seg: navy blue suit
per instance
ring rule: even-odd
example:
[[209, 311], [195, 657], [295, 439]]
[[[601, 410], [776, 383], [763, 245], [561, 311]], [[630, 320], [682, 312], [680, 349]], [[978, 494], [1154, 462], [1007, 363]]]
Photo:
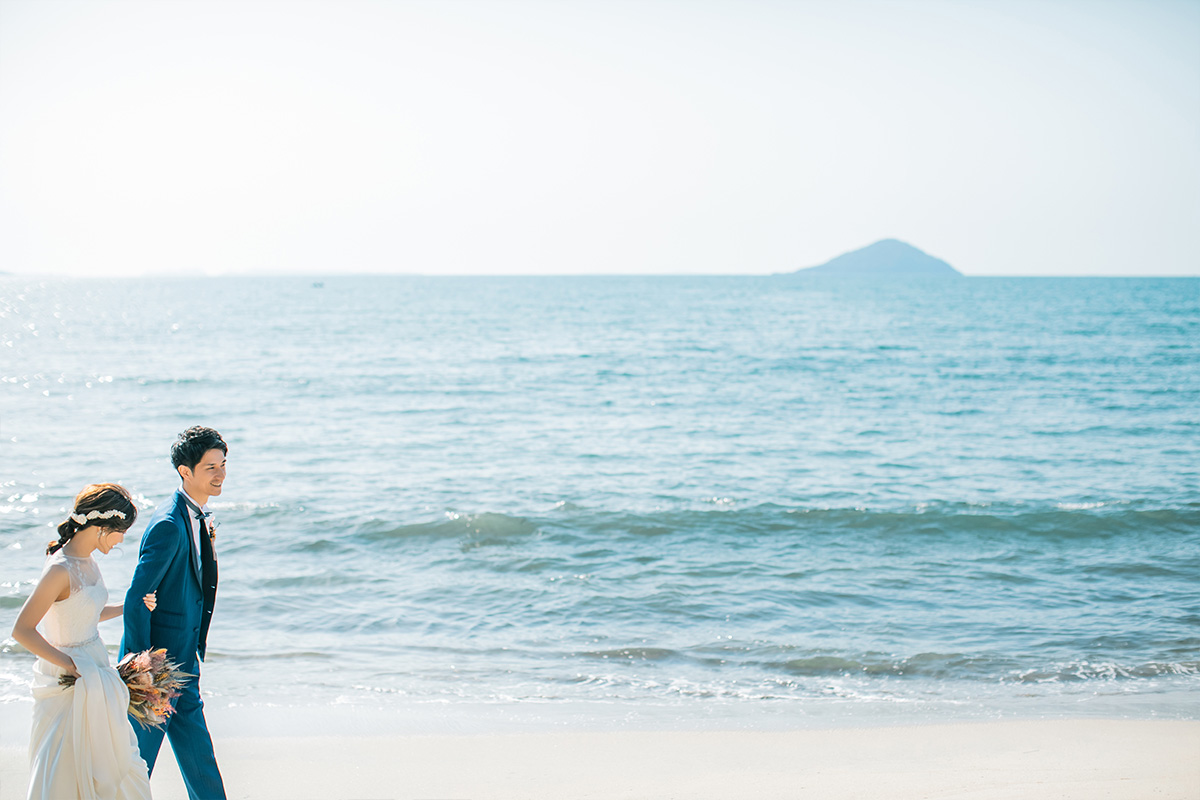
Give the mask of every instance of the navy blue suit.
[[[139, 560], [125, 599], [122, 655], [152, 648], [165, 648], [170, 658], [180, 664], [183, 670], [197, 677], [188, 680], [165, 727], [191, 800], [223, 800], [226, 796], [206, 723], [198, 685], [201, 661], [204, 657], [208, 624], [215, 604], [216, 562], [209, 542], [202, 536], [201, 553], [197, 553], [190, 525], [196, 525], [184, 493], [178, 489], [171, 499], [157, 507], [140, 542]], [[164, 735], [164, 728], [143, 728], [134, 722], [141, 755], [152, 773]], [[157, 591], [157, 608], [151, 613], [142, 602], [143, 595]]]

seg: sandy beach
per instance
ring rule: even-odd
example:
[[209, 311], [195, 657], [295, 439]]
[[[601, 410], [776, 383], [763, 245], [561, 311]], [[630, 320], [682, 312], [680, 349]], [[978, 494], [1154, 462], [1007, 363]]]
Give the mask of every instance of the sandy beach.
[[[390, 737], [288, 737], [218, 740], [216, 744], [230, 798], [276, 799], [317, 798], [356, 800], [516, 800], [588, 798], [723, 800], [730, 798], [888, 798], [894, 800], [925, 798], [1041, 798], [1194, 800], [1200, 797], [1200, 721], [1074, 721], [1066, 720], [768, 732], [622, 732]], [[10, 746], [0, 751], [0, 800], [24, 798], [25, 751]], [[171, 756], [165, 753], [153, 781], [156, 799], [181, 800], [187, 797]]]

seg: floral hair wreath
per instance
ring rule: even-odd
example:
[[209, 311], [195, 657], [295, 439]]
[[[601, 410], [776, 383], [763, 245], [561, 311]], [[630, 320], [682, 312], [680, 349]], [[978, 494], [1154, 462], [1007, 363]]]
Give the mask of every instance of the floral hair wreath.
[[115, 517], [125, 520], [126, 516], [123, 512], [115, 509], [111, 509], [104, 512], [96, 510], [89, 512], [86, 516], [79, 513], [72, 513], [69, 518], [79, 525], [83, 526], [90, 520], [98, 519], [103, 520]]

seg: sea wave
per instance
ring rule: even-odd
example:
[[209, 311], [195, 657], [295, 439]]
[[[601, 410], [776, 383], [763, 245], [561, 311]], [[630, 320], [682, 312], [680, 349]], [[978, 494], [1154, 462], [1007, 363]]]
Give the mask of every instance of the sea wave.
[[[715, 651], [711, 648], [677, 649], [644, 645], [607, 650], [583, 651], [571, 654], [571, 658], [629, 664], [678, 662], [716, 672], [743, 673], [754, 670], [799, 678], [820, 678], [829, 676], [950, 680], [992, 683], [1038, 683], [1058, 681], [1105, 681], [1176, 676], [1200, 677], [1200, 660], [1125, 662], [1111, 660], [1052, 662], [1033, 654], [1004, 655], [996, 653], [920, 652], [905, 656], [872, 652], [852, 653], [812, 652], [799, 656], [787, 647], [727, 646]], [[782, 660], [771, 659], [772, 654], [788, 656]]]
[[[1019, 535], [1053, 541], [1101, 540], [1127, 534], [1159, 535], [1192, 534], [1200, 531], [1200, 503], [1168, 507], [1132, 502], [1102, 502], [1067, 505], [924, 503], [900, 509], [853, 507], [790, 507], [770, 503], [738, 507], [732, 500], [699, 508], [671, 508], [649, 511], [608, 510], [571, 503], [558, 506], [547, 513], [513, 514], [495, 511], [472, 513], [445, 511], [436, 518], [400, 524], [380, 517], [331, 519], [322, 517], [312, 523], [329, 539], [356, 538], [372, 545], [395, 545], [411, 539], [471, 539], [476, 546], [510, 543], [541, 535], [575, 533], [594, 541], [607, 535], [636, 538], [652, 538], [682, 533], [719, 534], [732, 537], [805, 535], [814, 536], [872, 535], [921, 538]], [[250, 524], [282, 515], [277, 507], [250, 510], [243, 521]], [[1144, 565], [1147, 570], [1170, 569], [1161, 565]]]

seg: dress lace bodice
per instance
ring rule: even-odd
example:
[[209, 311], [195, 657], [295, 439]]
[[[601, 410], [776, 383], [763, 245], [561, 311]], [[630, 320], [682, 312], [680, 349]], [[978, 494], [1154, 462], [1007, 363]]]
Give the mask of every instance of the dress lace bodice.
[[96, 628], [108, 594], [96, 563], [91, 557], [77, 558], [58, 552], [47, 559], [45, 569], [63, 568], [71, 578], [68, 598], [53, 603], [38, 626], [46, 638], [70, 657], [78, 678], [69, 688], [59, 683], [64, 670], [58, 665], [39, 658], [33, 664], [33, 723], [30, 736], [30, 778], [27, 796], [31, 800], [56, 800], [60, 798], [89, 798], [109, 800], [152, 800], [147, 768], [128, 717], [129, 689], [111, 664], [109, 654]]
[[70, 577], [70, 594], [67, 599], [55, 602], [44, 617], [41, 625], [45, 638], [56, 647], [77, 646], [91, 641], [98, 636], [98, 624], [101, 613], [108, 599], [108, 592], [96, 563], [90, 556], [81, 558], [69, 556], [60, 551], [47, 558], [45, 571], [56, 565], [64, 567]]

